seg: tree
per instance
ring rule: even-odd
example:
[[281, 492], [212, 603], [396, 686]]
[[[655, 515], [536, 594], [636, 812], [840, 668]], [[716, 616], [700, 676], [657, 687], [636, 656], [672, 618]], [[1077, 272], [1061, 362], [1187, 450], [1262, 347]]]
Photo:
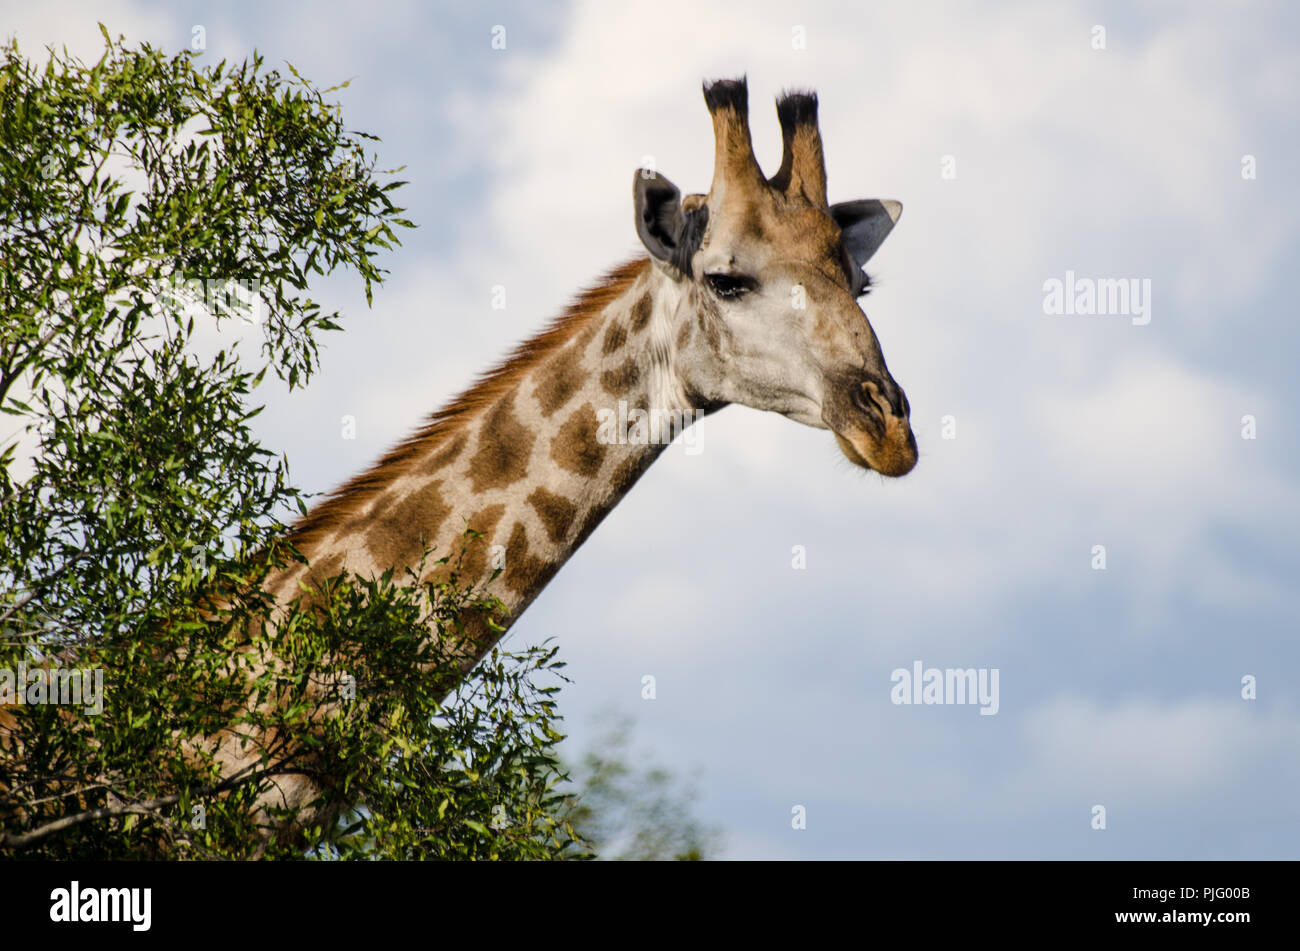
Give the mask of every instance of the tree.
[[[281, 460], [253, 438], [251, 397], [270, 370], [292, 389], [306, 384], [317, 366], [319, 335], [341, 326], [307, 295], [311, 278], [341, 269], [360, 275], [368, 297], [384, 276], [375, 255], [399, 242], [393, 229], [412, 226], [390, 200], [397, 170], [380, 171], [363, 134], [346, 130], [337, 107], [296, 72], [265, 71], [262, 59], [202, 69], [193, 52], [169, 57], [147, 45], [132, 50], [102, 28], [106, 51], [93, 67], [54, 51], [40, 69], [7, 45], [0, 68], [0, 412], [18, 425], [0, 450], [0, 848], [39, 857], [244, 856], [556, 858], [585, 852], [569, 824], [555, 752], [559, 663], [551, 646], [492, 653], [463, 680], [457, 659], [461, 612], [486, 605], [474, 592], [408, 578], [321, 577], [274, 625], [261, 580], [299, 554], [283, 541], [284, 516], [306, 506]], [[294, 828], [293, 816], [261, 814], [254, 806], [269, 783], [325, 757], [343, 780], [322, 793], [324, 821], [267, 839], [263, 825]], [[201, 323], [256, 330], [262, 345], [252, 365], [233, 343], [204, 358], [194, 344]], [[215, 753], [242, 734], [268, 738], [255, 765], [236, 775], [222, 775]]]
[[[271, 370], [293, 389], [306, 385], [317, 367], [319, 334], [340, 328], [341, 314], [324, 314], [306, 293], [312, 275], [354, 270], [370, 290], [384, 278], [374, 256], [398, 242], [393, 227], [412, 227], [388, 196], [400, 185], [364, 147], [370, 135], [346, 132], [337, 108], [300, 75], [264, 71], [262, 59], [201, 70], [194, 54], [129, 48], [105, 32], [106, 52], [93, 67], [53, 52], [40, 70], [9, 44], [0, 63], [0, 412], [18, 428], [0, 443], [0, 850], [25, 858], [244, 857], [535, 859], [590, 857], [596, 844], [621, 858], [704, 857], [712, 846], [663, 769], [640, 773], [623, 763], [627, 726], [584, 759], [575, 785], [557, 756], [561, 668], [553, 645], [492, 652], [466, 676], [461, 669], [462, 613], [491, 616], [501, 607], [449, 580], [421, 583], [423, 569], [404, 578], [323, 577], [277, 620], [274, 646], [264, 636], [273, 608], [259, 587], [271, 570], [301, 555], [283, 541], [283, 516], [306, 507], [287, 470], [251, 433], [252, 396]], [[271, 781], [322, 756], [344, 780], [324, 793], [324, 821], [289, 838], [266, 837], [261, 824], [294, 825], [294, 815], [262, 816], [254, 806]], [[234, 743], [233, 730], [279, 738], [245, 774], [223, 776], [213, 747], [192, 738]], [[204, 358], [194, 344], [204, 322], [259, 333], [262, 346], [253, 367], [233, 343]]]

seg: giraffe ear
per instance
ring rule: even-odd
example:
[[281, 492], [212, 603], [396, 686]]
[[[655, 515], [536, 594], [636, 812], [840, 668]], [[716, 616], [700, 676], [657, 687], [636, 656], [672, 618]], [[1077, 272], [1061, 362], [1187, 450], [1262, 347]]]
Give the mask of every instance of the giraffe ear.
[[644, 246], [654, 258], [672, 265], [688, 276], [691, 272], [690, 259], [698, 248], [708, 214], [706, 205], [684, 211], [680, 191], [670, 180], [649, 169], [638, 169], [634, 177], [634, 201], [637, 233]]
[[830, 207], [831, 215], [841, 228], [846, 248], [856, 264], [861, 268], [873, 255], [891, 231], [901, 214], [902, 206], [898, 201], [868, 199], [838, 203]]

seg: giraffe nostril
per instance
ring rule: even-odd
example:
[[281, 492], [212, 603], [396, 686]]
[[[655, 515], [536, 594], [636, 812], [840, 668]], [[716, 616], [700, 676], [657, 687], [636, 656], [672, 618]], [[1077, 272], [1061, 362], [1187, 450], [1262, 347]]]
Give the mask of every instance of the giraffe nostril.
[[877, 440], [885, 437], [887, 412], [880, 397], [880, 389], [871, 381], [864, 382], [850, 388], [852, 404], [862, 413], [864, 423]]
[[862, 411], [874, 416], [880, 416], [880, 409], [872, 396], [868, 391], [870, 384], [865, 382], [860, 385], [851, 389], [851, 398], [855, 406]]

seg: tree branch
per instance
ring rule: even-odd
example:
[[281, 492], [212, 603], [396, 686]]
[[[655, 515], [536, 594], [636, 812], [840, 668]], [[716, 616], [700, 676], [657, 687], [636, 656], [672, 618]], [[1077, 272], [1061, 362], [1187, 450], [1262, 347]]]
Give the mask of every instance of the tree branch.
[[[0, 849], [21, 849], [29, 847], [50, 836], [89, 821], [131, 814], [150, 815], [156, 810], [179, 802], [184, 794], [175, 793], [140, 802], [125, 802], [63, 817], [23, 833], [0, 831]], [[253, 767], [247, 767], [217, 784], [188, 792], [191, 796], [202, 797], [221, 793], [255, 780], [270, 776], [302, 774], [306, 771], [284, 767], [285, 760], [273, 767], [255, 771], [245, 776], [240, 775]], [[114, 795], [118, 795], [107, 784], [103, 784]]]

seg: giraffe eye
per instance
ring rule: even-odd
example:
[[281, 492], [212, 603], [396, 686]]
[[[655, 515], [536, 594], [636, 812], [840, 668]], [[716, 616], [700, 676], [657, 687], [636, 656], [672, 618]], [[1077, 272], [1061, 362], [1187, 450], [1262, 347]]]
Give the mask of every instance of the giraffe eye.
[[724, 273], [710, 273], [705, 275], [706, 281], [713, 293], [720, 298], [730, 300], [737, 299], [757, 286], [757, 282], [746, 276]]

